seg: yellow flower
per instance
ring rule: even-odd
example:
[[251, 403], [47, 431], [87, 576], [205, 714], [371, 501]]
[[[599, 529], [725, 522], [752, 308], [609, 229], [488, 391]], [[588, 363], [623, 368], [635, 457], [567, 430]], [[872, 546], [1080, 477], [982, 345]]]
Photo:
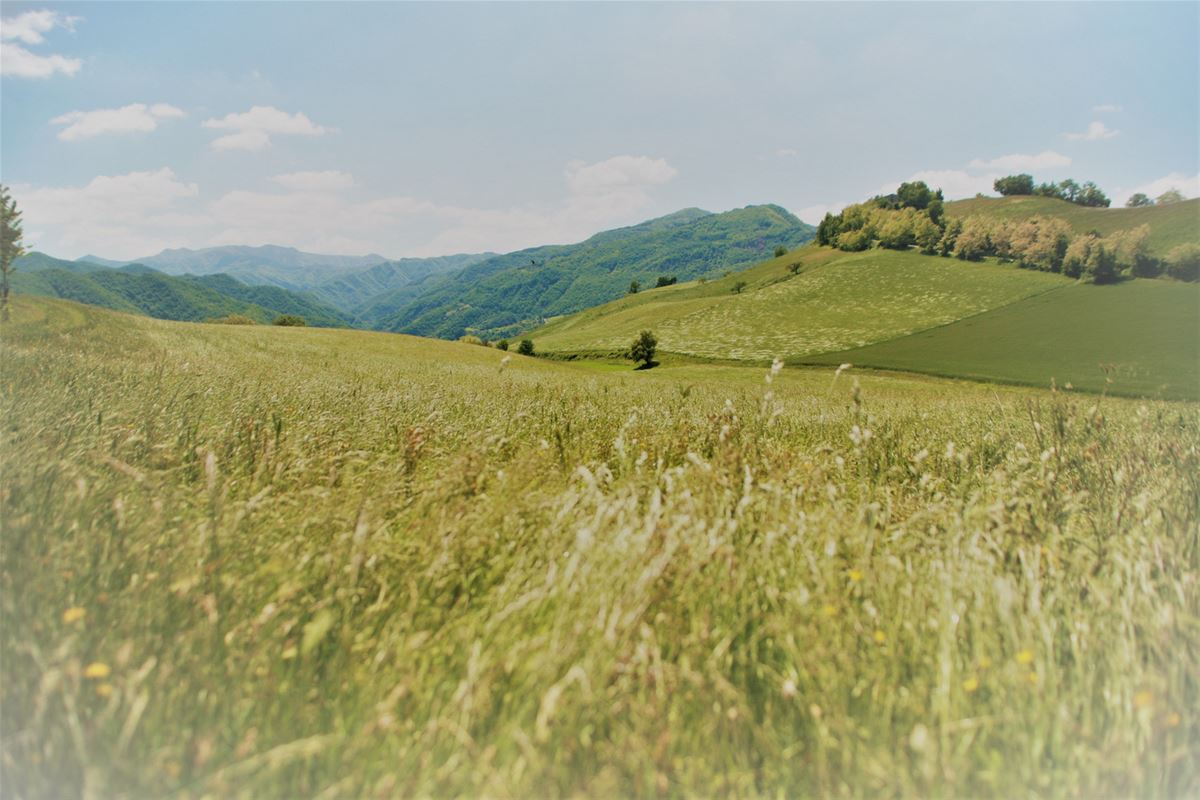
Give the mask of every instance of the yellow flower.
[[988, 669], [992, 664], [992, 660], [986, 656], [982, 656], [978, 661], [978, 665], [980, 669]]
[[856, 569], [851, 569], [848, 573], [850, 580], [856, 582], [861, 581], [863, 577], [863, 573]]
[[1133, 699], [1134, 708], [1140, 709], [1148, 707], [1153, 704], [1153, 694], [1147, 690], [1143, 690], [1135, 693]]
[[886, 640], [886, 634], [880, 630], [876, 630], [873, 635], [874, 641], [879, 644], [883, 644]]
[[1167, 728], [1174, 728], [1179, 726], [1181, 722], [1181, 715], [1173, 711], [1172, 713], [1168, 714], [1164, 721]]
[[823, 608], [823, 613], [827, 616], [832, 616], [836, 614], [836, 608], [831, 604], [826, 604]]
[[978, 679], [974, 677], [971, 677], [962, 682], [962, 688], [967, 694], [972, 693], [978, 690], [980, 683]]
[[1031, 671], [1027, 674], [1026, 678], [1028, 682], [1031, 686], [1036, 686], [1039, 681], [1039, 675], [1035, 672]]
[[86, 615], [86, 609], [79, 607], [72, 607], [63, 612], [62, 621], [67, 624], [73, 623], [83, 619]]
[[1023, 649], [1016, 654], [1015, 658], [1017, 663], [1025, 665], [1033, 662], [1034, 658], [1034, 653], [1028, 649]]
[[89, 679], [102, 679], [106, 678], [110, 675], [111, 671], [108, 665], [101, 662], [93, 662], [87, 666], [84, 672], [84, 676]]
[[112, 685], [108, 683], [101, 683], [94, 688], [97, 695], [103, 698], [111, 697], [113, 690]]

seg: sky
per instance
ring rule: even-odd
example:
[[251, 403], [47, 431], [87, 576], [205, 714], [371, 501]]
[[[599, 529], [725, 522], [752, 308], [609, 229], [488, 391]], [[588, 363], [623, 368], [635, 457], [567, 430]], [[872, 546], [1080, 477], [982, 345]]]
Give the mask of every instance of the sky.
[[23, 210], [26, 246], [61, 257], [138, 258], [167, 248], [270, 243], [325, 253], [425, 256], [580, 241], [593, 233], [692, 207], [721, 211], [758, 203], [778, 203], [814, 225], [828, 211], [921, 178], [953, 198], [991, 192], [994, 177], [1023, 171], [1043, 180], [1093, 180], [1120, 206], [1132, 192], [1200, 194], [1200, 3], [538, 3], [5, 3], [0, 24], [0, 176]]

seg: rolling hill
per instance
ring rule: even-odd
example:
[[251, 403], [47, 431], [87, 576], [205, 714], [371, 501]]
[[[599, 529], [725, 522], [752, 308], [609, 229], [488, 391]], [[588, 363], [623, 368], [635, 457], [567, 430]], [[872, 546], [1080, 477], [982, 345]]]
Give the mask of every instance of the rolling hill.
[[313, 287], [312, 292], [327, 303], [352, 316], [361, 316], [368, 305], [372, 305], [385, 296], [414, 296], [428, 278], [449, 274], [496, 255], [495, 253], [463, 254], [426, 258], [408, 258], [384, 262], [325, 282]]
[[[118, 269], [73, 262], [64, 262], [36, 253], [21, 259], [12, 281], [13, 292], [61, 298], [101, 307], [163, 319], [185, 321], [205, 321], [236, 313], [266, 324], [281, 314], [303, 315], [309, 325], [321, 327], [344, 327], [350, 323], [344, 315], [313, 297], [272, 286], [247, 286], [227, 275], [189, 276], [170, 276], [138, 264], [126, 265]], [[56, 264], [73, 265], [73, 270]]]
[[1104, 236], [1120, 230], [1127, 230], [1146, 224], [1150, 226], [1149, 246], [1153, 255], [1161, 257], [1178, 244], [1200, 241], [1200, 198], [1167, 205], [1136, 208], [1106, 208], [1086, 207], [1055, 198], [1031, 196], [1013, 196], [997, 198], [976, 198], [946, 203], [946, 212], [950, 217], [963, 218], [973, 215], [980, 215], [1006, 220], [1019, 220], [1038, 215], [1057, 217], [1067, 221], [1076, 233], [1095, 231]]
[[624, 295], [635, 279], [644, 287], [653, 286], [659, 276], [676, 276], [679, 280], [718, 275], [759, 262], [777, 246], [793, 247], [811, 240], [814, 229], [778, 206], [764, 205], [715, 214], [691, 208], [637, 225], [600, 233], [579, 244], [537, 247], [483, 260], [425, 291], [378, 324], [385, 330], [446, 338], [473, 333], [489, 338], [513, 333], [545, 317], [574, 312]]

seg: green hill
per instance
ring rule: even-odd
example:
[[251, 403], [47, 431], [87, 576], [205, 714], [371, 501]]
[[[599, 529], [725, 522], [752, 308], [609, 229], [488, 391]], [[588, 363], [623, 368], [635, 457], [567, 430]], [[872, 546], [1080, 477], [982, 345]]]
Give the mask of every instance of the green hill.
[[575, 312], [625, 295], [632, 280], [652, 288], [659, 276], [676, 276], [679, 280], [719, 275], [760, 261], [777, 246], [792, 247], [811, 240], [814, 229], [778, 206], [752, 206], [716, 215], [693, 208], [626, 228], [603, 232], [579, 244], [543, 246], [491, 258], [466, 268], [417, 297], [379, 324], [387, 330], [453, 339], [469, 331], [490, 338], [532, 326], [540, 318]]
[[1045, 386], [1052, 381], [1082, 389], [1168, 398], [1200, 399], [1200, 286], [1155, 280], [1136, 280], [1108, 286], [1075, 284], [934, 329], [864, 347], [800, 359], [803, 363], [822, 364], [850, 363], [861, 366]]
[[105, 268], [105, 265], [83, 261], [70, 261], [56, 258], [37, 251], [33, 251], [15, 259], [14, 264], [17, 273], [32, 273], [55, 269], [80, 274], [93, 272]]
[[[1066, 284], [1064, 277], [987, 263], [970, 263], [882, 249], [852, 254], [812, 246], [718, 281], [668, 287], [621, 300], [550, 323], [530, 334], [540, 351], [621, 351], [640, 329], [653, 329], [663, 351], [713, 358], [766, 360], [842, 349], [891, 338], [946, 323]], [[739, 294], [734, 291], [740, 282], [747, 284]], [[789, 266], [799, 263], [795, 276]]]
[[33, 261], [47, 268], [19, 271], [12, 277], [13, 292], [67, 299], [96, 306], [168, 320], [201, 321], [237, 314], [265, 323], [284, 313], [301, 314], [311, 326], [337, 327], [349, 324], [340, 313], [313, 298], [276, 287], [247, 286], [226, 275], [173, 277], [140, 265], [127, 265], [117, 270], [91, 265], [90, 271], [72, 271], [48, 264], [58, 259]]
[[349, 256], [308, 253], [293, 248], [272, 245], [252, 246], [230, 245], [193, 250], [186, 248], [170, 249], [125, 263], [140, 263], [164, 273], [177, 276], [188, 275], [228, 274], [250, 285], [269, 284], [292, 290], [308, 290], [333, 279], [357, 272], [388, 261], [381, 255]]
[[946, 203], [946, 211], [949, 216], [958, 218], [979, 215], [1006, 220], [1020, 220], [1037, 215], [1057, 217], [1067, 221], [1077, 234], [1096, 230], [1103, 236], [1121, 230], [1127, 230], [1146, 224], [1150, 226], [1149, 246], [1153, 255], [1161, 257], [1178, 244], [1200, 241], [1200, 198], [1167, 205], [1136, 208], [1105, 208], [1085, 207], [1055, 198], [1032, 196], [1014, 196], [998, 198], [976, 198]]
[[410, 289], [405, 298], [413, 294], [411, 287], [418, 286], [429, 277], [451, 273], [497, 255], [494, 253], [462, 254], [428, 258], [409, 258], [386, 262], [321, 283], [312, 289], [313, 294], [332, 306], [350, 315], [360, 315], [365, 307], [378, 299], [399, 289]]

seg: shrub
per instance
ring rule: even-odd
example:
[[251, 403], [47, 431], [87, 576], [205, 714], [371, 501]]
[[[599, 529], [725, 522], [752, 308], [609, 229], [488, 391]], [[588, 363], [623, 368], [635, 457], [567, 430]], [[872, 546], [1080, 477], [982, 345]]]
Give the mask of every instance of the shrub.
[[497, 348], [503, 351], [507, 351], [509, 348], [509, 343], [507, 339], [502, 339], [497, 342]]
[[777, 258], [781, 257], [788, 252], [787, 248], [781, 245], [779, 245], [774, 248], [774, 257]]
[[232, 313], [225, 316], [209, 320], [210, 323], [217, 324], [242, 325], [257, 325], [257, 321], [247, 316], [240, 314]]
[[735, 282], [733, 286], [731, 291], [734, 293], [739, 294], [746, 288], [747, 282], [743, 280], [738, 280], [740, 281]]
[[307, 325], [306, 320], [300, 316], [292, 314], [284, 314], [277, 317], [273, 320], [272, 324], [278, 326], [303, 327]]
[[676, 284], [677, 280], [677, 276], [659, 276], [657, 279], [655, 288], [659, 288]]
[[459, 337], [458, 341], [464, 343], [479, 345], [486, 345], [486, 343], [478, 336], [468, 334]]
[[1033, 177], [1028, 174], [1020, 174], [995, 179], [993, 189], [1003, 196], [1026, 195], [1032, 195], [1034, 191]]
[[535, 355], [535, 350], [533, 341], [529, 339], [522, 339], [518, 346], [517, 352], [522, 355], [531, 356]]
[[1193, 281], [1200, 279], [1200, 245], [1193, 243], [1186, 243], [1173, 248], [1167, 255], [1165, 259], [1167, 273], [1176, 280]]
[[628, 294], [635, 294], [639, 292], [640, 288], [640, 282], [636, 280], [632, 280], [628, 290]]

